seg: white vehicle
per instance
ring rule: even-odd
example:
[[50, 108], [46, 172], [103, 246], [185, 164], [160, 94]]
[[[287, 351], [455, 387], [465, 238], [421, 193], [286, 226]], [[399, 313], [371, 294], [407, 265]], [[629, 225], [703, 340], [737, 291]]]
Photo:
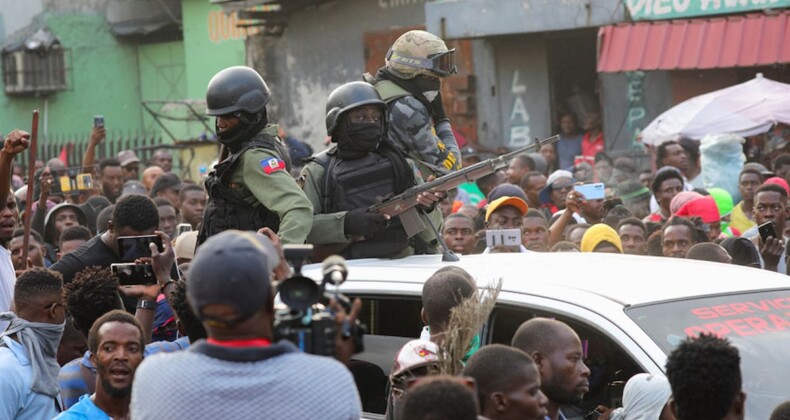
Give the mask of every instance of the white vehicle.
[[[381, 367], [381, 374], [388, 375], [396, 353], [404, 343], [419, 336], [422, 325], [420, 318], [422, 284], [438, 269], [446, 265], [458, 265], [473, 275], [481, 288], [500, 278], [504, 281], [497, 305], [481, 333], [482, 343], [509, 343], [521, 323], [535, 316], [552, 317], [566, 322], [579, 334], [586, 352], [585, 361], [591, 369], [590, 391], [585, 398], [584, 412], [599, 403], [612, 407], [619, 404], [624, 383], [632, 375], [641, 372], [664, 374], [667, 355], [686, 335], [710, 332], [727, 337], [740, 351], [743, 388], [747, 395], [746, 419], [765, 420], [777, 404], [790, 399], [790, 299], [790, 277], [758, 269], [689, 260], [606, 254], [569, 253], [512, 253], [463, 256], [459, 262], [443, 263], [440, 255], [416, 256], [398, 260], [356, 260], [348, 262], [349, 277], [338, 290], [349, 296], [362, 298], [364, 304], [361, 318], [368, 328], [364, 352], [354, 357]], [[383, 411], [384, 385], [372, 375], [360, 389], [367, 417]], [[304, 266], [303, 274], [314, 279], [321, 278], [320, 265]]]

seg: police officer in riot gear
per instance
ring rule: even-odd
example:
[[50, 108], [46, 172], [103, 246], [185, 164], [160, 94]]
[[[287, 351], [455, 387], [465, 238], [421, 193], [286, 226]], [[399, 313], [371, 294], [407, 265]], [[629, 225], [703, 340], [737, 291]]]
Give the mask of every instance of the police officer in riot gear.
[[[429, 229], [409, 239], [398, 219], [366, 210], [380, 198], [400, 193], [421, 181], [414, 166], [387, 139], [387, 107], [373, 87], [366, 82], [352, 82], [340, 86], [331, 93], [327, 102], [326, 127], [334, 144], [327, 150], [313, 157], [303, 169], [300, 179], [306, 194], [314, 207], [313, 226], [307, 240], [318, 249], [327, 245], [331, 250], [322, 254], [338, 253], [348, 259], [374, 257], [384, 258], [405, 256], [415, 252], [435, 252], [436, 238]], [[427, 192], [417, 200], [426, 208], [433, 208], [440, 196]], [[437, 226], [441, 221], [441, 214], [437, 209], [427, 213]]]
[[461, 167], [461, 154], [444, 109], [440, 91], [441, 79], [457, 72], [454, 60], [454, 49], [449, 50], [442, 39], [425, 31], [413, 30], [405, 33], [396, 40], [387, 54], [385, 66], [379, 69], [375, 77], [365, 73], [365, 80], [373, 84], [388, 107], [389, 111], [389, 139], [420, 166], [422, 173], [440, 176]]
[[209, 237], [227, 229], [252, 230], [268, 227], [277, 232], [284, 244], [302, 244], [311, 228], [312, 205], [289, 173], [290, 165], [286, 148], [278, 135], [278, 127], [268, 122], [266, 107], [271, 95], [269, 89], [259, 74], [249, 67], [237, 66], [223, 69], [210, 80], [207, 91], [207, 115], [216, 117], [216, 134], [222, 146], [220, 161], [206, 179], [206, 187], [209, 197], [197, 242], [202, 243]]

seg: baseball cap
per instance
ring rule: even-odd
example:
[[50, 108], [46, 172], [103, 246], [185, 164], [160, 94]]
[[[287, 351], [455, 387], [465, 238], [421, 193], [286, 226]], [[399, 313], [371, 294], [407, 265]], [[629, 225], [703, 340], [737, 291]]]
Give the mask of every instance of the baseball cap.
[[497, 186], [490, 191], [487, 198], [490, 203], [501, 197], [507, 196], [520, 198], [526, 202], [527, 200], [526, 194], [524, 192], [520, 187], [513, 184], [508, 183], [504, 183]]
[[392, 369], [391, 375], [392, 379], [410, 370], [431, 365], [435, 365], [439, 363], [439, 347], [434, 343], [428, 340], [422, 339], [417, 339], [407, 342], [396, 355], [395, 362]]
[[157, 193], [165, 189], [171, 188], [179, 192], [183, 185], [180, 179], [176, 174], [170, 173], [165, 173], [156, 178], [156, 180], [153, 185], [150, 192], [150, 197], [155, 197]]
[[124, 150], [117, 153], [117, 158], [120, 163], [122, 167], [124, 167], [132, 163], [139, 163], [140, 161], [136, 154], [131, 150]]
[[175, 240], [174, 245], [175, 257], [192, 260], [194, 256], [198, 232], [196, 231], [191, 231], [180, 234]]
[[551, 174], [547, 180], [547, 185], [540, 191], [539, 196], [541, 204], [547, 204], [551, 202], [551, 194], [553, 190], [553, 184], [558, 180], [562, 178], [567, 178], [574, 182], [573, 175], [572, 173], [566, 170], [556, 170]]
[[485, 220], [487, 222], [491, 214], [498, 209], [505, 206], [512, 206], [517, 208], [521, 212], [522, 216], [526, 213], [528, 209], [528, 205], [525, 201], [517, 197], [505, 196], [497, 199], [490, 203], [486, 211]]
[[122, 189], [121, 196], [124, 196], [132, 194], [143, 195], [148, 195], [148, 192], [145, 187], [142, 183], [138, 181], [131, 180], [125, 182]]
[[[254, 233], [235, 230], [227, 230], [211, 237], [197, 249], [190, 266], [189, 286], [187, 289], [188, 299], [194, 312], [198, 318], [226, 326], [231, 326], [252, 316], [264, 306], [272, 293], [268, 252], [263, 244], [268, 238]], [[217, 319], [205, 315], [202, 310], [207, 304], [222, 304], [233, 308], [236, 313], [232, 319]]]

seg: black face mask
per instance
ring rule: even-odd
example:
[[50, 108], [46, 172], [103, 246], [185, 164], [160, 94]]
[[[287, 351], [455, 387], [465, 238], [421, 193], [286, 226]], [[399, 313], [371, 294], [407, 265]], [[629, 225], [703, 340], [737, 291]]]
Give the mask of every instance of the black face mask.
[[422, 93], [426, 98], [429, 102], [433, 102], [440, 89], [441, 85], [440, 79], [428, 77], [418, 76], [413, 79], [413, 82], [418, 91]]
[[340, 131], [337, 138], [338, 148], [341, 153], [343, 158], [358, 158], [363, 156], [378, 149], [383, 133], [383, 128], [382, 124], [369, 123], [353, 124], [346, 122], [343, 126], [339, 127]]

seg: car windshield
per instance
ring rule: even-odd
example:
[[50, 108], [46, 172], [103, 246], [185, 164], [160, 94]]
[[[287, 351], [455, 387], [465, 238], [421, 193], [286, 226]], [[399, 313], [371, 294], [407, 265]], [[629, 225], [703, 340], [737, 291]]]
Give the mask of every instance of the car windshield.
[[785, 379], [788, 365], [787, 355], [790, 348], [790, 289], [725, 295], [635, 306], [626, 309], [626, 313], [668, 354], [687, 336], [709, 333], [728, 338], [740, 351], [743, 388], [747, 395], [746, 417], [750, 419], [767, 419], [774, 408], [790, 396], [790, 383]]

